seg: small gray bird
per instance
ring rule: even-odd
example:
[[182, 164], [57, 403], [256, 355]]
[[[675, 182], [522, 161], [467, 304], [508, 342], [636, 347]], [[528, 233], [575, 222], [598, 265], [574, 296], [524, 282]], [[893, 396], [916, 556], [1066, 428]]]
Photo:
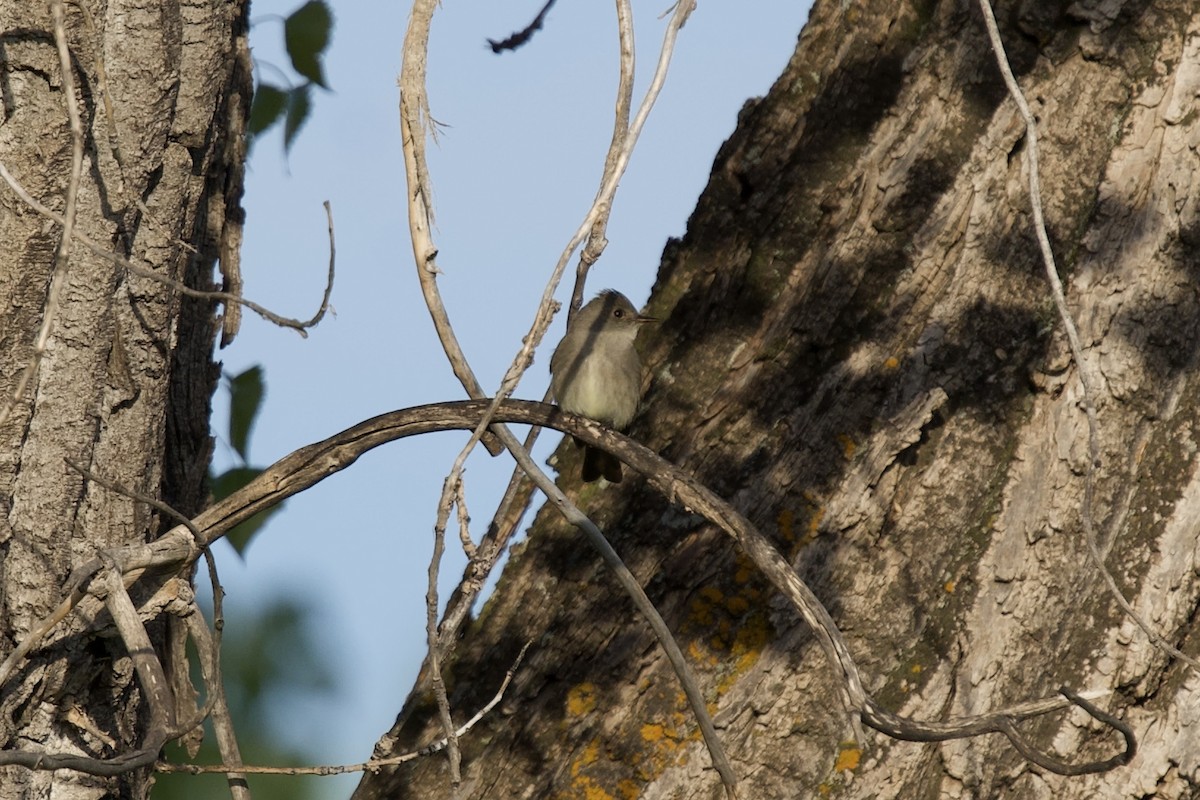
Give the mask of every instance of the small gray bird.
[[[621, 430], [630, 423], [637, 410], [641, 392], [641, 364], [634, 346], [635, 339], [641, 324], [652, 321], [650, 317], [641, 316], [625, 296], [613, 290], [605, 290], [579, 310], [570, 322], [566, 333], [551, 357], [551, 390], [560, 407]], [[584, 448], [582, 475], [583, 482], [591, 482], [602, 476], [614, 484], [622, 480], [621, 463], [615, 456], [575, 441]]]

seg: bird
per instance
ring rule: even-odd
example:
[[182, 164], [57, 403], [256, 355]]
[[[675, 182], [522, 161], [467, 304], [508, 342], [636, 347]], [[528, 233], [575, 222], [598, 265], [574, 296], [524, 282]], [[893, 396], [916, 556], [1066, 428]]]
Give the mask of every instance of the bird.
[[[634, 345], [639, 328], [654, 318], [641, 315], [624, 295], [608, 288], [600, 293], [580, 309], [569, 322], [567, 330], [551, 357], [550, 364], [552, 395], [560, 407], [620, 430], [628, 426], [637, 411], [641, 395], [642, 367]], [[607, 452], [587, 445], [576, 438], [576, 444], [584, 448], [582, 479], [586, 484], [603, 477], [611, 483], [620, 483], [622, 479], [621, 461]]]

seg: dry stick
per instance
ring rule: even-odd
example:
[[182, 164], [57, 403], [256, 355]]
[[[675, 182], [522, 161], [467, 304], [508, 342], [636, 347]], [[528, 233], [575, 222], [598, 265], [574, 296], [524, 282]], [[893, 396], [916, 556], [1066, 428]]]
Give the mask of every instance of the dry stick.
[[[443, 738], [415, 751], [385, 758], [373, 759], [357, 764], [298, 767], [251, 766], [238, 764], [236, 769], [248, 774], [308, 775], [326, 776], [377, 770], [389, 766], [394, 766], [439, 752], [447, 746], [447, 740]], [[471, 719], [455, 730], [455, 736], [462, 737], [477, 724], [499, 703], [512, 680], [516, 671], [531, 643], [526, 642], [511, 665], [495, 695]], [[229, 771], [231, 764], [207, 765], [183, 764], [160, 761], [156, 766], [158, 772], [183, 773], [195, 775]]]
[[[454, 370], [472, 396], [479, 387], [454, 334], [436, 285], [435, 249], [431, 237], [431, 184], [424, 155], [421, 116], [429, 117], [424, 78], [429, 30], [435, 3], [431, 0], [416, 0], [406, 35], [401, 80], [401, 133], [409, 191], [409, 225], [420, 284], [442, 345]], [[538, 487], [542, 489], [568, 520], [583, 531], [655, 632], [678, 676], [728, 797], [737, 798], [737, 780], [707, 710], [704, 698], [675, 640], [642, 588], [600, 531], [558, 488], [533, 461], [511, 432], [499, 425], [494, 432]], [[491, 406], [454, 462], [446, 487], [458, 478], [468, 455], [490, 426], [490, 415], [509, 396], [532, 361], [532, 355], [550, 323], [556, 305], [552, 296], [571, 254], [610, 204], [641, 130], [664, 83], [678, 31], [694, 8], [695, 0], [680, 0], [668, 25], [656, 72], [609, 175], [584, 221], [562, 255], [545, 290], [531, 330], [505, 376]], [[440, 503], [446, 504], [446, 488]]]
[[465, 555], [469, 559], [475, 558], [477, 548], [470, 536], [470, 517], [467, 507], [465, 493], [462, 481], [460, 480], [455, 492], [454, 503], [457, 510], [457, 517], [460, 541]]
[[[631, 4], [629, 0], [616, 0], [616, 8], [619, 38], [619, 80], [613, 132], [606, 158], [601, 187], [602, 192], [610, 177], [617, 173], [620, 155], [629, 137], [629, 126], [635, 70], [635, 43]], [[599, 258], [607, 245], [606, 230], [611, 210], [611, 203], [602, 206], [602, 212], [593, 224], [576, 269], [576, 277], [569, 309], [569, 315], [574, 313], [582, 303], [587, 273]], [[598, 191], [595, 202], [601, 202], [603, 198]]]
[[[156, 271], [152, 268], [139, 265], [115, 253], [78, 232], [73, 232], [73, 238], [94, 254], [120, 268], [140, 277], [156, 281], [188, 297], [227, 303], [236, 303], [249, 309], [264, 319], [279, 326], [296, 330], [303, 337], [307, 337], [307, 329], [316, 325], [328, 310], [328, 299], [332, 290], [334, 275], [333, 225], [330, 207], [327, 200], [325, 204], [330, 237], [330, 258], [328, 276], [322, 304], [314, 316], [308, 322], [281, 316], [258, 304], [231, 293], [225, 292], [194, 289], [175, 279]], [[65, 219], [32, 197], [0, 161], [0, 176], [27, 206], [43, 217], [60, 225], [65, 225]]]
[[110, 565], [93, 580], [100, 583], [98, 595], [103, 593], [106, 606], [110, 613], [132, 662], [150, 709], [150, 717], [147, 738], [151, 741], [165, 741], [167, 731], [175, 726], [174, 706], [165, 673], [137, 611], [122, 581], [122, 575], [115, 565]]
[[[199, 529], [190, 519], [168, 504], [96, 474], [67, 457], [66, 464], [89, 480], [104, 488], [150, 506], [184, 525], [202, 551], [209, 577], [213, 600], [213, 633], [209, 632], [199, 608], [192, 601], [191, 606], [192, 613], [184, 620], [188, 631], [195, 641], [206, 688], [206, 703], [199, 715], [198, 724], [211, 714], [219, 751], [225, 764], [238, 764], [241, 759], [221, 673], [221, 645], [223, 626], [223, 589], [220, 583], [215, 560]], [[234, 800], [250, 800], [250, 793], [243, 776], [230, 771], [226, 778]], [[195, 726], [180, 729], [182, 733]]]
[[1122, 609], [1148, 637], [1152, 645], [1189, 665], [1196, 670], [1200, 670], [1200, 661], [1184, 653], [1165, 640], [1130, 604], [1107, 567], [1098, 545], [1092, 513], [1096, 480], [1096, 471], [1100, 463], [1099, 428], [1090, 373], [1086, 364], [1077, 330], [1066, 301], [1045, 226], [1040, 191], [1036, 121], [1010, 67], [989, 0], [979, 0], [989, 38], [1000, 72], [1025, 124], [1027, 142], [1026, 151], [1030, 195], [1036, 234], [1055, 303], [1066, 332], [1073, 358], [1077, 366], [1088, 424], [1088, 459], [1081, 519], [1089, 555], [1104, 581], [1109, 592]]
[[[786, 558], [741, 514], [693, 478], [638, 443], [585, 418], [539, 403], [509, 400], [499, 407], [497, 421], [551, 427], [608, 451], [645, 476], [649, 484], [674, 503], [708, 519], [734, 538], [771, 584], [792, 603], [809, 626], [858, 705], [863, 720], [885, 734], [914, 741], [940, 741], [995, 732], [1013, 738], [1013, 723], [1076, 705], [1093, 713], [1070, 695], [1034, 700], [987, 714], [934, 722], [915, 721], [887, 711], [864, 691], [862, 677], [841, 634], [826, 609], [795, 572]], [[398, 438], [451, 429], [474, 430], [491, 405], [485, 399], [416, 407], [381, 415], [287, 455], [238, 491], [201, 513], [193, 523], [204, 533], [199, 544], [184, 525], [176, 527], [151, 543], [139, 542], [108, 550], [75, 569], [63, 605], [73, 609], [77, 595], [95, 573], [115, 562], [124, 573], [126, 584], [143, 570], [177, 568], [199, 557], [201, 546], [210, 544], [241, 522], [351, 465], [365, 452]], [[1128, 762], [1134, 751], [1134, 737], [1126, 725], [1094, 713], [1095, 719], [1118, 730], [1126, 740], [1125, 752], [1110, 760], [1068, 766], [1042, 756], [1048, 769], [1069, 774], [1097, 771]], [[35, 758], [25, 751], [10, 757], [0, 750], [0, 763], [35, 764]], [[116, 760], [100, 763], [97, 769], [111, 770]], [[28, 653], [31, 635], [17, 648]], [[73, 756], [70, 764], [83, 763]]]
[[[467, 361], [451, 325], [436, 283], [436, 251], [430, 232], [433, 216], [430, 180], [424, 147], [425, 120], [429, 119], [428, 99], [425, 90], [425, 80], [429, 32], [433, 12], [439, 0], [415, 0], [403, 46], [399, 105], [402, 145], [408, 189], [408, 217], [413, 254], [420, 285], [439, 340], [454, 373], [471, 398], [484, 397], [484, 392]], [[499, 455], [503, 448], [489, 436], [485, 444], [492, 455]]]
[[[468, 554], [470, 559], [458, 588], [449, 601], [440, 626], [444, 659], [457, 641], [457, 630], [465, 619], [485, 581], [503, 553], [533, 497], [533, 493], [523, 471], [518, 466], [513, 473], [491, 522], [476, 551], [480, 555]], [[603, 190], [616, 169], [620, 153], [627, 139], [634, 77], [634, 33], [630, 0], [616, 0], [619, 40], [619, 75], [614, 128], [596, 201], [600, 201]], [[587, 271], [598, 258], [608, 242], [604, 235], [612, 204], [600, 206], [600, 214], [592, 225], [587, 244], [581, 255], [569, 310], [570, 315], [579, 307]], [[531, 452], [541, 430], [535, 426], [528, 433], [521, 445], [527, 452]], [[549, 402], [551, 394], [548, 390], [543, 397], [543, 402]]]
[[234, 800], [249, 800], [250, 795], [245, 776], [246, 770], [242, 769], [242, 760], [220, 672], [219, 643], [220, 628], [211, 636], [201, 613], [197, 610], [186, 619], [189, 632], [196, 643], [197, 651], [200, 655], [202, 672], [209, 687], [209, 703], [211, 707], [211, 719], [223, 767], [220, 772], [225, 773], [227, 783]]
[[68, 269], [72, 237], [74, 231], [79, 188], [83, 167], [83, 143], [84, 133], [77, 105], [76, 90], [69, 49], [66, 40], [62, 0], [54, 0], [51, 4], [55, 40], [59, 59], [63, 93], [67, 109], [72, 140], [72, 165], [68, 180], [62, 224], [63, 229], [57, 250], [41, 326], [34, 343], [33, 353], [10, 395], [0, 410], [0, 426], [5, 423], [25, 392], [44, 356], [56, 318]]
[[611, 171], [606, 164], [607, 177], [583, 221], [569, 241], [555, 266], [545, 289], [531, 330], [523, 340], [523, 346], [502, 380], [495, 402], [508, 397], [532, 362], [532, 355], [552, 320], [554, 304], [553, 296], [573, 252], [588, 237], [596, 223], [607, 216], [612, 201], [641, 133], [665, 82], [678, 33], [695, 6], [694, 0], [681, 0], [675, 5], [673, 17], [667, 26], [655, 71], [641, 103], [618, 152], [612, 162]]
[[[488, 577], [505, 551], [533, 496], [534, 486], [521, 469], [515, 469], [500, 503], [487, 530], [470, 556], [461, 580], [448, 600], [439, 628], [439, 638], [442, 659], [447, 658], [457, 642], [457, 633]], [[533, 428], [527, 435], [523, 445], [528, 451], [537, 429]], [[422, 672], [414, 688], [414, 692], [419, 692], [424, 676]]]
[[445, 480], [434, 529], [434, 545], [427, 573], [426, 612], [426, 629], [428, 652], [427, 660], [439, 716], [447, 742], [447, 758], [449, 765], [452, 796], [458, 799], [461, 789], [461, 758], [451, 710], [442, 675], [437, 623], [438, 613], [438, 578], [441, 559], [444, 551], [445, 531], [454, 497], [461, 492], [461, 473], [453, 472]]

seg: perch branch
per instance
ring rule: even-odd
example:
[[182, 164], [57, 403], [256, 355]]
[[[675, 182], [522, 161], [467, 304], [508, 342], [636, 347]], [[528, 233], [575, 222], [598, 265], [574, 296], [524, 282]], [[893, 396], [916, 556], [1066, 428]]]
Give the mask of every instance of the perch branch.
[[[1070, 707], [1076, 701], [1062, 697], [1049, 698], [1006, 708], [992, 713], [937, 722], [917, 722], [885, 710], [864, 691], [862, 676], [839, 630], [824, 606], [796, 574], [785, 557], [739, 512], [691, 477], [645, 447], [590, 420], [541, 403], [505, 401], [496, 412], [497, 422], [552, 427], [612, 453], [647, 478], [648, 484], [675, 503], [705, 517], [735, 539], [772, 585], [788, 598], [813, 631], [831, 663], [839, 673], [865, 722], [885, 734], [915, 741], [943, 740], [1005, 731], [1003, 726]], [[198, 515], [193, 522], [202, 534], [198, 542], [183, 524], [150, 543], [137, 543], [111, 549], [78, 568], [66, 602], [79, 591], [78, 586], [111, 563], [128, 576], [143, 570], [177, 567], [199, 557], [201, 545], [209, 545], [239, 523], [351, 465], [362, 454], [391, 440], [448, 429], [474, 430], [489, 407], [487, 399], [416, 407], [374, 417], [318, 443], [301, 448], [272, 465], [246, 486]], [[1115, 762], [1111, 759], [1082, 765], [1067, 765], [1073, 770], [1095, 771]], [[1126, 740], [1126, 752], [1117, 758], [1122, 763], [1132, 756], [1134, 738], [1129, 731], [1120, 731]]]

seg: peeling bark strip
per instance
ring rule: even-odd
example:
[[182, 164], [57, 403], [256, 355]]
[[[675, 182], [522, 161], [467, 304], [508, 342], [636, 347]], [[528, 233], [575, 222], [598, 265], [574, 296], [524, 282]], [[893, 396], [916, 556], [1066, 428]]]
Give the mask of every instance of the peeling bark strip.
[[[1195, 676], [1157, 648], [1123, 615], [1087, 558], [1079, 517], [1088, 448], [1078, 384], [1045, 282], [1031, 226], [1021, 122], [999, 79], [976, 3], [856, 2], [818, 1], [792, 60], [768, 96], [746, 105], [738, 130], [721, 150], [683, 241], [669, 243], [648, 313], [664, 320], [645, 360], [656, 372], [633, 436], [699, 477], [777, 539], [842, 627], [876, 697], [906, 715], [943, 719], [1046, 694], [1059, 685], [1112, 693], [1094, 703], [1132, 726], [1141, 746], [1131, 765], [1101, 775], [1058, 777], [1026, 763], [1000, 736], [933, 744], [898, 743], [874, 734], [854, 744], [814, 637], [714, 531], [636, 487], [582, 499], [677, 632], [704, 683], [746, 796], [1097, 798], [1131, 796], [1189, 797], [1200, 791], [1200, 703]], [[1000, 3], [995, 13], [1015, 74], [1039, 121], [1042, 190], [1050, 238], [1097, 385], [1101, 462], [1094, 510], [1110, 569], [1135, 609], [1185, 654], [1199, 652], [1191, 630], [1200, 602], [1197, 555], [1200, 319], [1200, 185], [1200, 14], [1190, 2]], [[444, 670], [455, 706], [478, 706], [521, 642], [535, 634], [541, 643], [509, 689], [507, 709], [463, 741], [463, 797], [708, 797], [705, 760], [661, 658], [595, 561], [553, 515], [543, 510], [496, 594]], [[1034, 746], [1073, 762], [1104, 757], [1112, 743], [1083, 713], [1022, 725]], [[429, 761], [365, 776], [356, 797], [435, 796], [444, 786], [444, 765]], [[402, 750], [434, 734], [429, 697], [413, 696], [383, 743]], [[903, 412], [939, 390], [947, 398], [927, 421]], [[899, 448], [895, 421], [908, 418], [912, 442]]]
[[[184, 299], [167, 284], [126, 274], [76, 242], [70, 250], [56, 309], [49, 303], [51, 274], [64, 229], [41, 217], [5, 183], [0, 186], [0, 391], [0, 398], [12, 396], [44, 320], [50, 323], [46, 352], [0, 430], [0, 651], [6, 656], [23, 633], [55, 603], [73, 564], [98, 548], [158, 534], [161, 523], [145, 506], [91, 484], [65, 465], [67, 458], [192, 514], [205, 502], [209, 400], [218, 373], [211, 359], [215, 323], [212, 302]], [[0, 0], [0, 163], [35, 201], [68, 218], [66, 191], [73, 174], [80, 178], [73, 223], [80, 234], [191, 288], [210, 289], [217, 252], [230, 259], [241, 219], [242, 130], [250, 93], [245, 0], [198, 5], [159, 0], [51, 2]], [[130, 658], [105, 640], [73, 640], [38, 654], [0, 699], [0, 748], [34, 741], [52, 751], [93, 756], [129, 751], [140, 739], [143, 707]], [[0, 798], [36, 795], [142, 797], [148, 792], [147, 770], [101, 782], [69, 771], [54, 773], [7, 767], [0, 770]], [[83, 133], [82, 168], [73, 170], [69, 110], [77, 109]], [[69, 72], [60, 68], [52, 7], [58, 9]]]

